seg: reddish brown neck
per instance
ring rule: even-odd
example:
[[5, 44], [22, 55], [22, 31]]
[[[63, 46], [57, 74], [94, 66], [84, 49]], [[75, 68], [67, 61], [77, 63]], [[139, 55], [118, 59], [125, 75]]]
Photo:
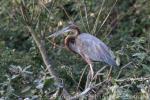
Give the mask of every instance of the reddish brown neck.
[[66, 48], [75, 53], [75, 51], [73, 51], [69, 44], [69, 43], [74, 44], [75, 44], [75, 40], [78, 35], [80, 34], [80, 30], [78, 28], [71, 31], [75, 34], [69, 35], [65, 38], [65, 43], [64, 43], [66, 47]]
[[75, 42], [75, 37], [71, 35], [68, 35], [65, 39], [65, 43], [64, 43], [66, 48], [71, 51], [75, 53], [75, 51], [73, 51], [69, 44], [70, 43], [74, 44]]

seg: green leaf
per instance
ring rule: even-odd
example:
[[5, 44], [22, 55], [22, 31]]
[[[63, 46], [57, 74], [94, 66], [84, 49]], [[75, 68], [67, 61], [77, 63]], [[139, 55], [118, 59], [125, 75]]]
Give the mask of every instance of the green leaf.
[[44, 82], [44, 86], [45, 88], [50, 86], [55, 83], [54, 82], [53, 78], [49, 77], [45, 79]]
[[144, 69], [149, 72], [150, 72], [150, 67], [148, 65], [142, 64], [143, 68]]
[[136, 57], [142, 60], [144, 60], [147, 54], [145, 53], [137, 53], [133, 54], [133, 57]]
[[24, 93], [30, 90], [31, 88], [31, 86], [28, 86], [24, 88], [21, 92], [22, 93]]

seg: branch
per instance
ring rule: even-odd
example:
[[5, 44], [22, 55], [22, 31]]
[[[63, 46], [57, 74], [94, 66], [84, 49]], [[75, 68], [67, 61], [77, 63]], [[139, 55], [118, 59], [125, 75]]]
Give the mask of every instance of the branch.
[[139, 82], [143, 81], [150, 80], [150, 77], [142, 77], [140, 78], [132, 78], [120, 79], [115, 79], [115, 82], [121, 82], [119, 83], [123, 82], [122, 83], [126, 82], [139, 81]]
[[132, 78], [120, 79], [110, 80], [106, 80], [97, 84], [96, 84], [93, 86], [87, 88], [82, 92], [81, 93], [70, 98], [69, 100], [74, 100], [86, 95], [87, 93], [93, 89], [99, 87], [97, 86], [102, 86], [104, 84], [110, 83], [111, 81], [111, 84], [113, 80], [114, 81], [120, 83], [124, 83], [134, 81], [142, 82], [145, 81], [150, 80], [150, 77], [142, 77], [140, 78]]
[[88, 92], [95, 88], [99, 86], [101, 86], [105, 83], [109, 82], [109, 80], [105, 80], [105, 81], [99, 83], [94, 85], [94, 86], [89, 87], [87, 88], [82, 92], [81, 93], [70, 98], [70, 100], [78, 99], [79, 98], [86, 95]]
[[[57, 85], [58, 87], [63, 88], [61, 87], [62, 85], [62, 84], [59, 80], [58, 76], [57, 75], [51, 66], [50, 60], [49, 59], [47, 55], [47, 53], [45, 47], [45, 40], [43, 39], [39, 40], [35, 33], [30, 26], [26, 25], [28, 26], [26, 26], [33, 38], [40, 52], [45, 65], [46, 65], [46, 67], [51, 76], [54, 78], [55, 82]], [[63, 90], [63, 95], [66, 99], [70, 97], [68, 93], [64, 88]]]
[[42, 57], [45, 65], [46, 65], [47, 69], [52, 77], [54, 78], [54, 80], [58, 82], [59, 80], [53, 69], [52, 70], [51, 66], [50, 62], [46, 53], [46, 51], [44, 47], [45, 45], [45, 43], [42, 39], [40, 43], [37, 37], [33, 31], [30, 26], [27, 26], [27, 28], [32, 36], [37, 46], [40, 51]]
[[[64, 98], [68, 100], [68, 99], [70, 96], [67, 91], [63, 86], [62, 82], [59, 81], [59, 78], [51, 66], [51, 64], [46, 51], [45, 46], [45, 37], [41, 34], [42, 35], [39, 39], [38, 35], [37, 37], [36, 34], [30, 25], [31, 25], [32, 22], [28, 19], [30, 18], [26, 18], [29, 16], [26, 14], [27, 9], [28, 10], [26, 6], [25, 7], [23, 3], [21, 3], [20, 10], [20, 12], [22, 16], [25, 23], [26, 27], [30, 33], [38, 48], [40, 52], [45, 65], [46, 65], [46, 67], [50, 75], [54, 78], [54, 82], [55, 82], [58, 88], [59, 91], [61, 87], [61, 91], [63, 87], [63, 89], [62, 94]], [[55, 93], [59, 95], [61, 93]]]

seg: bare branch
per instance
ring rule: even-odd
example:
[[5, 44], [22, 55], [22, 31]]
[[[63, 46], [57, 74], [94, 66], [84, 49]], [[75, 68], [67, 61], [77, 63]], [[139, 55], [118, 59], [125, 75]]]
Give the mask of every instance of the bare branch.
[[[40, 43], [40, 41], [36, 35], [35, 34], [35, 33], [30, 26], [27, 26], [27, 28], [31, 34], [36, 44], [39, 49], [43, 60], [45, 65], [46, 65], [47, 69], [50, 74], [54, 79], [57, 85], [60, 86], [63, 84], [60, 82], [59, 83], [59, 79], [57, 75], [51, 66], [51, 64], [46, 52], [45, 46], [45, 42], [42, 38], [41, 41]], [[63, 90], [63, 95], [65, 98], [69, 98], [69, 96], [68, 92], [64, 89]]]
[[45, 42], [42, 40], [40, 43], [40, 39], [39, 41], [37, 37], [31, 28], [30, 26], [27, 26], [27, 28], [31, 34], [33, 38], [36, 43], [36, 45], [37, 45], [39, 49], [44, 62], [47, 67], [48, 70], [52, 77], [57, 81], [58, 79], [56, 75], [51, 67], [51, 66], [50, 62], [46, 53], [46, 51], [44, 47], [45, 46]]
[[119, 83], [123, 83], [127, 82], [136, 81], [142, 82], [145, 81], [150, 80], [150, 77], [143, 77], [145, 78], [141, 77], [142, 78], [132, 78], [120, 79], [110, 80], [106, 80], [97, 84], [94, 85], [86, 88], [84, 91], [79, 94], [72, 97], [71, 96], [69, 100], [74, 100], [86, 95], [87, 95], [88, 92], [95, 88], [99, 86], [103, 86], [101, 85], [106, 84], [110, 82], [112, 83], [112, 81], [118, 82]]
[[[46, 68], [51, 76], [54, 78], [54, 81], [58, 88], [59, 91], [61, 87], [63, 97], [68, 100], [69, 97], [70, 99], [70, 96], [67, 91], [63, 86], [62, 82], [59, 81], [59, 78], [55, 71], [53, 69], [51, 65], [51, 63], [48, 57], [45, 47], [45, 36], [44, 36], [45, 34], [41, 32], [41, 34], [38, 34], [42, 36], [39, 38], [34, 31], [31, 26], [30, 26], [32, 22], [30, 21], [28, 20], [30, 19], [25, 19], [25, 16], [27, 16], [25, 12], [26, 8], [26, 7], [23, 6], [25, 5], [21, 5], [21, 14], [25, 22], [26, 27], [30, 33], [38, 48], [40, 52], [45, 65], [46, 65]], [[59, 92], [57, 93], [57, 92], [54, 94], [60, 94]], [[24, 7], [24, 10], [22, 10], [22, 7]]]
[[119, 79], [115, 79], [115, 82], [127, 82], [136, 81], [140, 81], [138, 82], [143, 81], [150, 80], [150, 77], [143, 77], [139, 78], [131, 78]]
[[108, 81], [109, 80], [105, 80], [105, 81], [99, 83], [93, 86], [87, 88], [82, 92], [81, 93], [70, 98], [70, 100], [73, 100], [81, 97], [86, 95], [88, 92], [97, 87], [100, 86]]
[[118, 79], [123, 69], [127, 67], [131, 64], [133, 63], [131, 62], [128, 63], [121, 68], [117, 76], [117, 80]]

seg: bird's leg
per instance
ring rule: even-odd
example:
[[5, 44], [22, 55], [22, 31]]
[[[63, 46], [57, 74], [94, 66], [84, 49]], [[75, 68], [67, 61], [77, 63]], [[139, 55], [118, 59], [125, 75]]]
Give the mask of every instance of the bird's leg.
[[93, 79], [94, 73], [93, 69], [93, 65], [91, 64], [89, 64], [91, 73], [91, 79]]
[[92, 81], [94, 77], [93, 78], [94, 74], [93, 67], [92, 63], [87, 64], [89, 65], [90, 69], [88, 73], [86, 82], [85, 89], [86, 89], [91, 86]]
[[90, 78], [93, 79], [94, 74], [93, 65], [91, 61], [87, 58], [86, 57], [86, 62], [87, 62], [90, 68]]
[[86, 61], [90, 68], [90, 78], [93, 79], [94, 74], [93, 67], [92, 63], [88, 56], [82, 54], [82, 56], [81, 54], [82, 58]]
[[89, 65], [91, 73], [90, 74], [91, 77], [89, 78], [93, 79], [94, 74], [93, 67], [92, 63], [88, 56], [84, 55], [81, 55], [87, 63]]
[[90, 69], [90, 71], [88, 73], [86, 82], [85, 89], [86, 89], [90, 86], [91, 82], [93, 79], [94, 74], [93, 67], [91, 60], [86, 56], [84, 55], [85, 56], [81, 55], [87, 63], [89, 65]]

